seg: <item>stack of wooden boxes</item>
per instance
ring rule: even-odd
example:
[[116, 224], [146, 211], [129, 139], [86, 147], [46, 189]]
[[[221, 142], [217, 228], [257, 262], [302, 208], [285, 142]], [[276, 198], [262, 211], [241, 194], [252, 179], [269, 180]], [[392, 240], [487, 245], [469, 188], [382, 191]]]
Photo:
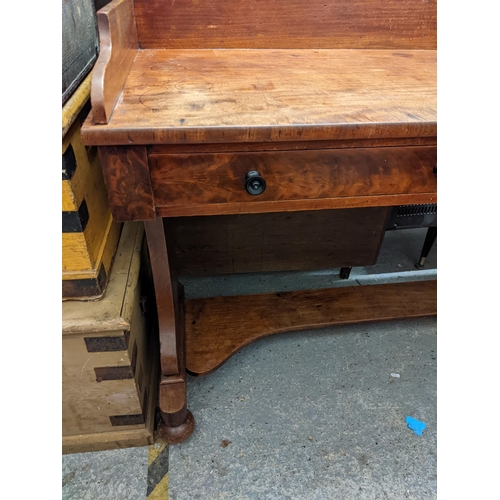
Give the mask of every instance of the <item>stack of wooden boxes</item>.
[[[90, 71], [97, 55], [95, 23], [95, 12], [90, 0], [63, 0], [63, 38], [66, 31], [69, 39], [88, 36], [63, 56], [62, 163], [62, 393], [63, 454], [146, 444], [152, 442], [158, 382], [158, 338], [154, 314], [146, 314], [146, 308], [153, 313], [155, 305], [147, 255], [144, 249], [144, 230], [141, 223], [123, 225], [113, 221], [109, 207], [107, 193], [96, 148], [85, 148], [80, 137], [81, 126], [90, 111]], [[85, 48], [85, 54], [78, 51], [78, 47]]]

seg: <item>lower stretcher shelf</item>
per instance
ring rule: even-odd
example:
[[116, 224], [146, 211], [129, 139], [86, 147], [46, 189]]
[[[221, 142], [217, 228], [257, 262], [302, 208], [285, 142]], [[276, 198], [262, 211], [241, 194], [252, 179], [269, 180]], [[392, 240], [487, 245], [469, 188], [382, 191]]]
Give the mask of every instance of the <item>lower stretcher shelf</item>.
[[187, 300], [185, 304], [186, 352], [186, 368], [192, 375], [203, 375], [212, 372], [243, 347], [262, 337], [276, 333], [323, 327], [340, 324], [437, 315], [437, 281], [420, 281], [404, 283], [345, 287], [326, 289], [225, 297], [218, 297]]

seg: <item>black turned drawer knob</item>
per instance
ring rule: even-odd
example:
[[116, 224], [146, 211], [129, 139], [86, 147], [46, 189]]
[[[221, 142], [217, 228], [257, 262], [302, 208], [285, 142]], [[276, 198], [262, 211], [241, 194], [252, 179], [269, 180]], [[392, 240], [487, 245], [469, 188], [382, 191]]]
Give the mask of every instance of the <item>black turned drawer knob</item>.
[[258, 195], [264, 192], [266, 188], [266, 183], [264, 179], [260, 176], [259, 172], [255, 171], [249, 171], [246, 175], [245, 182], [245, 186], [248, 193], [252, 195]]

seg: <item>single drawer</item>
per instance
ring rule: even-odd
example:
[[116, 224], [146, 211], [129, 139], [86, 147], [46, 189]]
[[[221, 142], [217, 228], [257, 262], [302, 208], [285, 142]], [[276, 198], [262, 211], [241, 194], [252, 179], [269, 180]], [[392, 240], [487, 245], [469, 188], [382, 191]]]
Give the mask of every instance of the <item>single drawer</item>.
[[[218, 213], [319, 209], [364, 206], [386, 206], [409, 203], [423, 203], [435, 201], [437, 184], [433, 169], [436, 165], [437, 153], [435, 146], [411, 147], [355, 148], [344, 149], [258, 152], [174, 154], [150, 154], [149, 160], [153, 192], [156, 206], [170, 208], [159, 212], [164, 216]], [[251, 194], [251, 185], [247, 191], [246, 181], [248, 172], [258, 172], [265, 183], [265, 190], [259, 194]]]

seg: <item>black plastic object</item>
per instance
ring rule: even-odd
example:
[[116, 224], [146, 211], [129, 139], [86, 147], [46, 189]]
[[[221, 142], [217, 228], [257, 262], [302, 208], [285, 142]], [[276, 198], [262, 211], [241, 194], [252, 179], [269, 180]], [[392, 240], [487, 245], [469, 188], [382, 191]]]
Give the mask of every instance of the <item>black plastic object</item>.
[[266, 184], [265, 180], [261, 177], [260, 173], [256, 171], [249, 171], [246, 175], [245, 182], [245, 186], [248, 193], [255, 196], [260, 194], [264, 192], [266, 188]]

